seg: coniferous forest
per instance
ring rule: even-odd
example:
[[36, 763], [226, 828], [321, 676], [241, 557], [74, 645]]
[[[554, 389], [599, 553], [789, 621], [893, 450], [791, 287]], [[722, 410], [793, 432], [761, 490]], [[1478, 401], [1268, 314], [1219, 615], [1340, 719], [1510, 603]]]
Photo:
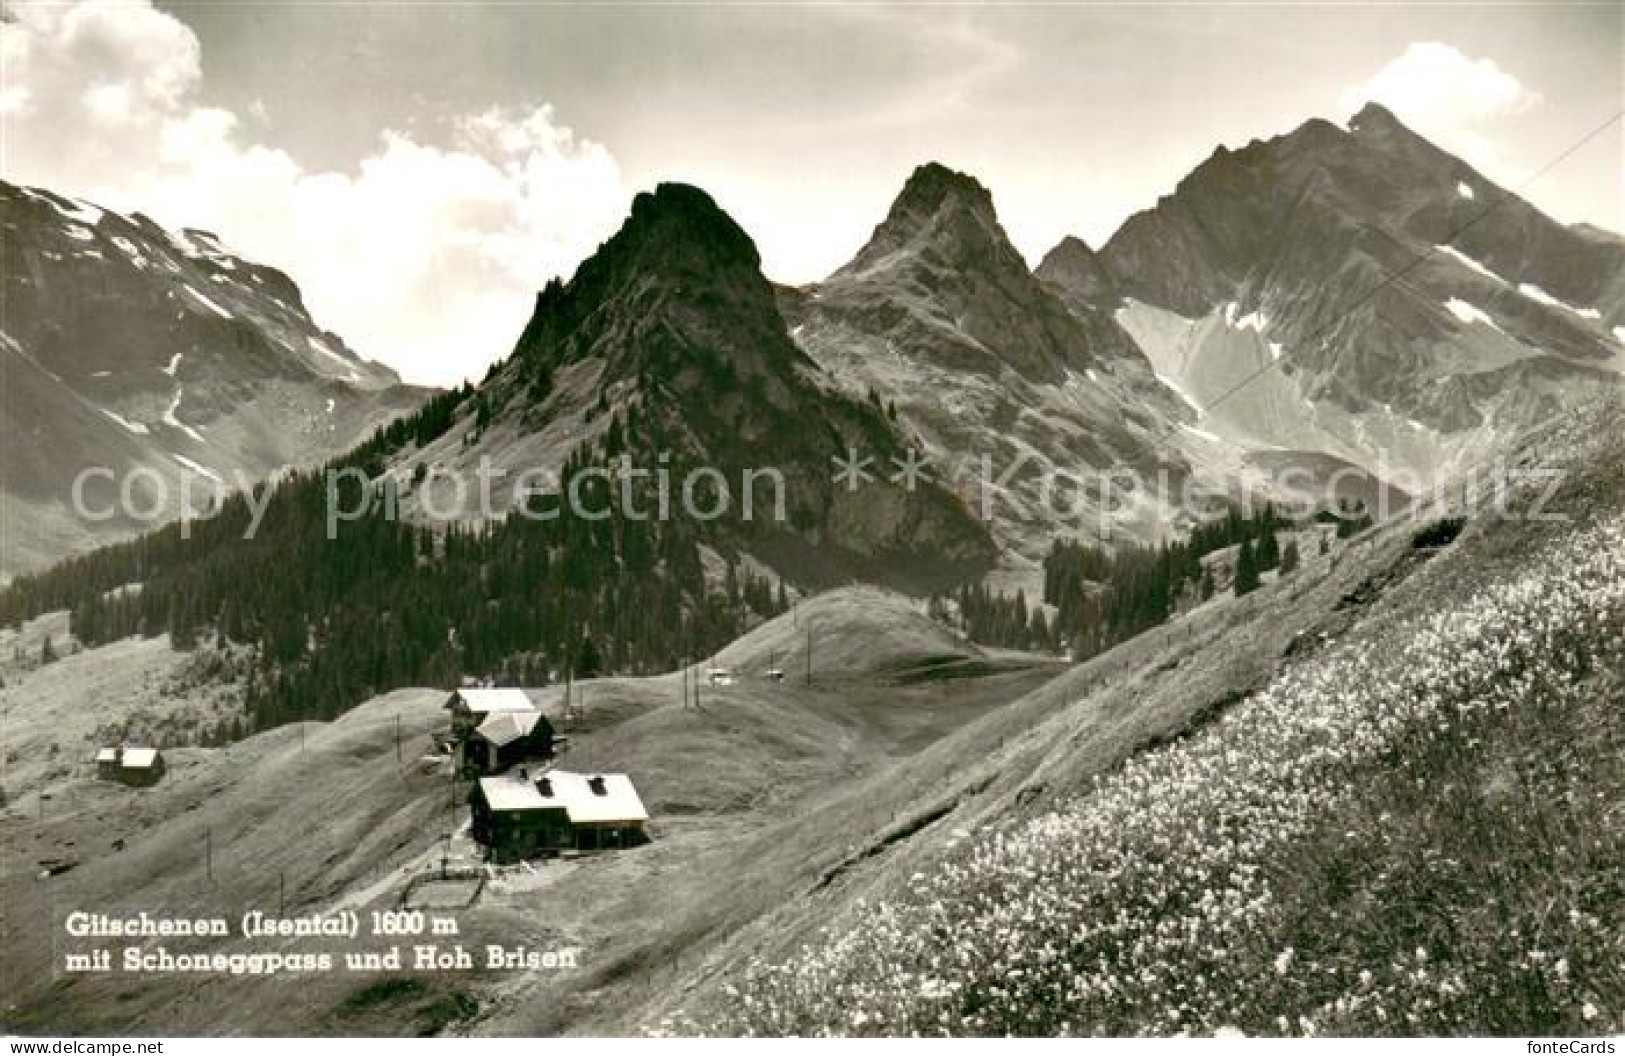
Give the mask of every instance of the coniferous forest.
[[[1267, 504], [1250, 516], [1232, 507], [1225, 515], [1196, 526], [1186, 538], [1153, 546], [1129, 546], [1109, 549], [1074, 540], [1056, 540], [1044, 561], [1043, 602], [1055, 610], [1051, 617], [1042, 606], [1029, 604], [1024, 594], [1002, 595], [979, 585], [964, 585], [954, 597], [960, 626], [975, 641], [999, 647], [1071, 653], [1077, 659], [1090, 657], [1169, 619], [1183, 603], [1205, 600], [1215, 592], [1211, 572], [1202, 565], [1203, 556], [1240, 544], [1235, 585], [1238, 595], [1257, 588], [1260, 574], [1276, 568], [1289, 573], [1299, 560], [1295, 544], [1282, 551], [1276, 534], [1293, 526], [1274, 506]], [[945, 597], [932, 603], [932, 615], [947, 619], [952, 612]]]
[[[468, 391], [452, 391], [385, 429], [329, 470], [357, 468], [364, 474], [335, 474], [340, 509], [368, 511], [328, 536], [328, 471], [299, 473], [277, 484], [253, 538], [247, 537], [251, 509], [244, 495], [231, 496], [213, 518], [192, 523], [185, 539], [178, 524], [76, 559], [38, 576], [21, 578], [0, 595], [0, 622], [8, 625], [44, 612], [69, 609], [73, 634], [88, 647], [132, 635], [170, 634], [177, 648], [212, 640], [250, 648], [254, 661], [245, 692], [249, 733], [295, 720], [330, 718], [380, 692], [411, 685], [456, 685], [467, 675], [535, 686], [575, 673], [646, 673], [674, 668], [684, 657], [701, 657], [787, 605], [785, 591], [731, 562], [720, 584], [707, 576], [701, 559], [702, 527], [683, 520], [631, 519], [602, 493], [610, 484], [597, 476], [583, 482], [584, 506], [604, 519], [572, 517], [552, 495], [559, 514], [551, 518], [513, 516], [489, 524], [427, 527], [389, 516], [378, 473], [386, 456], [406, 443], [425, 444], [450, 428]], [[560, 494], [597, 454], [584, 448], [567, 460]]]

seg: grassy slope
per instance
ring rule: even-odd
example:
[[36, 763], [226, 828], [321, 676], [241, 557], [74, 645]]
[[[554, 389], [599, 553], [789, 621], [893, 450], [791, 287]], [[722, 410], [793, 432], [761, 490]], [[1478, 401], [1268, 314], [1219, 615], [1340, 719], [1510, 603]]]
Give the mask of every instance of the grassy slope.
[[[447, 778], [419, 763], [430, 733], [445, 724], [437, 690], [406, 690], [379, 697], [334, 721], [279, 728], [224, 749], [185, 749], [170, 753], [175, 771], [157, 788], [137, 791], [94, 782], [85, 766], [56, 777], [43, 819], [32, 797], [0, 815], [5, 954], [0, 972], [11, 999], [3, 1020], [24, 1032], [301, 1033], [408, 1033], [448, 1027], [478, 1009], [500, 1019], [505, 1009], [544, 1007], [560, 1015], [595, 1006], [587, 991], [621, 959], [652, 957], [666, 933], [625, 926], [652, 907], [677, 922], [668, 890], [703, 874], [709, 855], [795, 813], [806, 797], [879, 767], [1053, 677], [1055, 664], [1005, 656], [989, 670], [945, 684], [897, 684], [890, 673], [929, 660], [981, 658], [921, 618], [903, 598], [859, 589], [809, 603], [802, 612], [826, 618], [821, 641], [844, 666], [813, 685], [768, 683], [755, 671], [749, 644], [796, 636], [770, 623], [752, 634], [736, 664], [744, 677], [730, 687], [705, 687], [700, 709], [681, 707], [681, 677], [593, 680], [576, 685], [585, 716], [573, 726], [564, 766], [630, 771], [654, 813], [654, 843], [638, 851], [505, 873], [461, 919], [464, 943], [477, 951], [482, 942], [581, 947], [587, 970], [531, 976], [414, 976], [403, 984], [340, 972], [314, 978], [50, 977], [62, 916], [72, 908], [236, 915], [248, 907], [275, 908], [282, 878], [290, 915], [349, 906], [391, 906], [408, 878], [435, 866], [450, 819]], [[117, 675], [151, 664], [184, 662], [161, 641], [121, 643], [84, 653], [27, 676], [36, 692], [19, 695], [15, 714], [46, 724], [32, 705], [74, 661], [98, 672], [109, 702], [128, 702], [116, 692]], [[77, 859], [78, 866], [49, 880], [40, 878], [43, 861]], [[478, 850], [460, 833], [449, 844], [454, 857], [473, 859]], [[875, 633], [887, 624], [912, 628], [891, 641]], [[290, 1002], [309, 1014], [297, 1022], [286, 1017]], [[397, 716], [404, 745], [398, 762], [394, 745]], [[205, 847], [213, 859], [214, 881], [206, 876]]]
[[[99, 747], [121, 741], [139, 744], [192, 740], [199, 730], [240, 714], [240, 687], [211, 678], [209, 664], [222, 658], [212, 652], [178, 653], [171, 648], [167, 636], [119, 641], [101, 649], [82, 651], [69, 634], [67, 613], [45, 614], [17, 628], [0, 630], [0, 723], [4, 741], [4, 768], [0, 772], [6, 802], [23, 811], [37, 813], [39, 792], [76, 773], [83, 775]], [[47, 637], [59, 658], [41, 667], [38, 661]]]
[[[1218, 600], [1060, 676], [1040, 667], [990, 665], [879, 595], [859, 605], [837, 594], [815, 649], [829, 660], [855, 649], [848, 672], [823, 671], [814, 687], [796, 685], [794, 652], [814, 607], [754, 633], [719, 658], [746, 675], [736, 686], [705, 692], [702, 711], [681, 709], [678, 677], [586, 683], [587, 710], [566, 765], [630, 770], [656, 811], [656, 843], [638, 851], [500, 877], [465, 920], [465, 940], [581, 946], [584, 966], [576, 972], [414, 979], [394, 987], [343, 974], [315, 981], [56, 982], [26, 989], [5, 1018], [23, 1029], [400, 1033], [437, 1028], [476, 1033], [625, 1033], [698, 1023], [717, 1029], [891, 1030], [899, 1024], [852, 1023], [862, 1005], [821, 987], [797, 1004], [744, 970], [752, 958], [783, 963], [802, 946], [873, 925], [860, 900], [908, 904], [910, 889], [995, 833], [1067, 815], [1127, 759], [1190, 733], [1193, 744], [1211, 719], [1345, 640], [1378, 654], [1402, 644], [1383, 637], [1403, 620], [1446, 608], [1480, 577], [1515, 573], [1558, 527], [1477, 523], [1447, 552], [1423, 562], [1410, 549], [1411, 524], [1376, 530], [1244, 600]], [[255, 833], [256, 899], [272, 869], [300, 868], [300, 909], [385, 901], [433, 853], [445, 823], [444, 780], [414, 773], [414, 747], [438, 721], [429, 696], [412, 703], [396, 693], [308, 737], [305, 753], [334, 751], [355, 773], [341, 782], [300, 768], [281, 730], [222, 753], [202, 753], [195, 777], [152, 792], [83, 791], [108, 802], [41, 825], [12, 811], [3, 822], [5, 843], [58, 853], [73, 838], [86, 864], [47, 883], [6, 861], [6, 921], [34, 921], [56, 906], [121, 895], [158, 910], [197, 891], [195, 828], [204, 822]], [[1357, 929], [1329, 923], [1323, 912], [1343, 898], [1337, 866], [1365, 853], [1365, 840], [1315, 844], [1311, 878], [1300, 888], [1279, 884], [1277, 931], [1411, 942], [1402, 920]], [[1619, 457], [1617, 416], [1546, 438], [1561, 447], [1586, 432], [1593, 443], [1563, 500], [1570, 513], [1594, 517], [1620, 504]], [[1591, 710], [1541, 741], [1515, 730], [1495, 751], [1586, 764], [1618, 729], [1617, 711]], [[1464, 833], [1489, 845], [1523, 839], [1454, 823], [1466, 807], [1430, 791], [1410, 799], [1408, 846], [1419, 850]], [[344, 731], [391, 720], [395, 709], [415, 715], [405, 764], [395, 764], [391, 737]], [[7, 947], [6, 983], [32, 978], [46, 950]], [[1118, 1001], [1118, 1030], [1169, 1029], [1136, 1003]], [[938, 669], [948, 655], [980, 676], [924, 683], [897, 674]], [[1387, 872], [1420, 894], [1453, 890], [1408, 866]], [[743, 985], [779, 1007], [746, 1014], [724, 987]], [[760, 681], [764, 650], [793, 674], [783, 686]], [[1550, 788], [1567, 804], [1582, 787], [1560, 766]], [[116, 833], [137, 841], [117, 858], [94, 857]], [[310, 1018], [293, 1024], [282, 1014], [296, 987]], [[1246, 949], [1255, 969], [1282, 952], [1275, 942]], [[1559, 844], [1525, 839], [1523, 869]], [[259, 817], [264, 787], [279, 789], [277, 808]], [[1596, 699], [1617, 702], [1617, 683], [1600, 682]], [[48, 932], [8, 925], [15, 937], [37, 941]], [[1547, 902], [1568, 882], [1556, 874], [1543, 894]], [[1486, 886], [1487, 875], [1466, 872], [1458, 881]], [[1559, 731], [1574, 748], [1548, 753]]]
[[[1452, 548], [1427, 561], [1410, 550], [1411, 523], [1374, 530], [1338, 557], [1238, 602], [1224, 602], [1134, 641], [935, 746], [839, 805], [827, 826], [884, 834], [891, 787], [917, 792], [916, 809], [952, 798], [924, 789], [956, 783], [963, 790], [953, 811], [739, 934], [717, 965], [645, 1010], [644, 1029], [846, 1033], [1107, 1031], [1166, 1033], [1231, 1025], [1258, 1032], [1591, 1032], [1620, 1028], [1622, 981], [1622, 750], [1618, 519], [1625, 497], [1620, 415], [1616, 407], [1555, 427], [1513, 461], [1569, 460], [1560, 506], [1570, 525], [1479, 519]], [[1585, 565], [1591, 578], [1575, 584], [1565, 573]], [[1575, 534], [1610, 521], [1612, 534]]]

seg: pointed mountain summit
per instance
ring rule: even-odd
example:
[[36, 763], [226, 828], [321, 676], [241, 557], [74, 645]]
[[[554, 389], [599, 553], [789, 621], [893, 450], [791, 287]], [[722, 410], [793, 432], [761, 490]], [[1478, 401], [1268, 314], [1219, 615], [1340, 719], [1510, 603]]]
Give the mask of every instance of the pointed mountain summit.
[[1101, 264], [1114, 279], [1126, 305], [1117, 315], [1158, 369], [1199, 410], [1205, 429], [1257, 452], [1307, 451], [1352, 462], [1414, 491], [1560, 410], [1569, 391], [1618, 384], [1625, 330], [1625, 240], [1562, 226], [1418, 134], [1382, 105], [1367, 104], [1343, 126], [1316, 118], [1281, 136], [1215, 152], [1152, 208], [1129, 218], [1100, 251]]
[[945, 366], [995, 375], [1008, 370], [1028, 379], [1055, 381], [1132, 347], [1109, 319], [1077, 318], [1031, 271], [1000, 225], [990, 194], [976, 179], [932, 161], [915, 169], [883, 220], [854, 258], [811, 291], [821, 310], [883, 315], [894, 349], [931, 357]]
[[916, 168], [867, 243], [826, 281], [780, 297], [797, 343], [852, 393], [873, 394], [919, 437], [938, 465], [971, 472], [987, 464], [1012, 473], [995, 510], [994, 533], [1016, 564], [1037, 559], [1055, 536], [1061, 511], [1043, 509], [1042, 480], [1122, 466], [1128, 473], [1185, 472], [1177, 459], [1164, 460], [1151, 438], [1172, 427], [1182, 412], [1175, 397], [1157, 383], [1144, 357], [1108, 311], [1081, 301], [1070, 307], [1055, 288], [1034, 275], [1000, 226], [991, 195], [976, 179], [933, 162]]
[[1093, 309], [1114, 309], [1119, 296], [1116, 284], [1099, 255], [1080, 239], [1069, 235], [1048, 252], [1035, 270], [1037, 277], [1047, 283], [1076, 314]]
[[956, 265], [1026, 270], [1024, 264], [999, 227], [991, 193], [974, 178], [932, 161], [916, 168], [866, 245], [835, 275], [859, 275], [896, 266], [907, 256], [929, 251]]
[[[582, 359], [602, 360], [606, 381], [639, 375], [670, 383], [691, 367], [733, 372], [741, 377], [766, 377], [787, 385], [801, 356], [785, 334], [770, 284], [760, 272], [760, 257], [752, 240], [704, 191], [687, 185], [667, 183], [636, 197], [625, 225], [580, 267], [568, 284], [554, 279], [539, 295], [533, 317], [518, 341], [514, 357], [534, 374], [545, 374]], [[605, 311], [611, 305], [626, 311]]]
[[913, 171], [893, 205], [888, 221], [912, 211], [936, 212], [945, 202], [954, 201], [984, 211], [990, 216], [993, 211], [992, 196], [985, 186], [972, 176], [952, 169], [938, 162], [932, 161], [921, 164]]

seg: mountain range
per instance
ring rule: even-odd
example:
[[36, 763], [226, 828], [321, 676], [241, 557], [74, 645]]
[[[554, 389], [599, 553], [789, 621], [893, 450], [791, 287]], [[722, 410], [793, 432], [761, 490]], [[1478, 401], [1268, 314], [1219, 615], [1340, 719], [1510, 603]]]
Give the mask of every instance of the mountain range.
[[[638, 196], [623, 227], [568, 280], [548, 283], [514, 349], [477, 388], [449, 396], [446, 427], [391, 450], [381, 470], [401, 484], [408, 515], [426, 520], [456, 498], [453, 477], [489, 463], [504, 478], [613, 461], [678, 470], [710, 465], [737, 491], [750, 473], [770, 468], [782, 478], [782, 519], [732, 508], [716, 529], [754, 561], [808, 587], [865, 578], [923, 591], [976, 577], [1035, 592], [1040, 559], [1064, 535], [1143, 541], [1170, 537], [1194, 523], [1180, 489], [1298, 499], [1334, 481], [1340, 498], [1404, 497], [1428, 490], [1562, 410], [1569, 398], [1617, 388], [1625, 361], [1625, 239], [1583, 225], [1561, 226], [1371, 104], [1341, 126], [1317, 118], [1277, 138], [1216, 151], [1152, 208], [1131, 217], [1098, 251], [1069, 236], [1030, 269], [1001, 228], [991, 193], [974, 178], [933, 162], [917, 167], [857, 255], [823, 281], [795, 289], [770, 283], [751, 238], [701, 189], [670, 183]], [[130, 529], [129, 524], [83, 525], [61, 508], [73, 470], [87, 464], [253, 479], [342, 452], [384, 419], [425, 397], [314, 324], [287, 276], [229, 255], [205, 232], [171, 232], [45, 191], [6, 187], [6, 414], [9, 563], [27, 569]], [[453, 509], [457, 521], [505, 515], [523, 496], [500, 489], [497, 510]], [[843, 487], [836, 472], [843, 458], [865, 459], [866, 487]], [[893, 469], [918, 455], [922, 472], [899, 487]]]
[[1076, 301], [1109, 306], [1164, 379], [1198, 414], [1194, 427], [1245, 453], [1245, 463], [1271, 473], [1309, 453], [1345, 460], [1406, 491], [1432, 487], [1556, 412], [1577, 392], [1618, 386], [1625, 349], [1625, 239], [1584, 225], [1562, 226], [1407, 128], [1389, 111], [1373, 103], [1341, 127], [1317, 118], [1280, 137], [1214, 153], [1153, 208], [1131, 217], [1095, 256], [1081, 256], [1077, 245], [1062, 243], [1037, 270]]
[[[512, 350], [481, 382], [434, 394], [412, 389], [313, 324], [290, 278], [230, 255], [203, 232], [171, 232], [43, 190], [5, 189], [5, 553], [31, 568], [140, 526], [71, 524], [59, 497], [83, 466], [274, 476], [253, 536], [242, 494], [185, 536], [172, 525], [20, 577], [0, 591], [0, 711], [9, 753], [0, 803], [3, 1029], [16, 1034], [890, 1035], [1600, 1035], [1625, 1031], [1620, 945], [1625, 667], [1625, 238], [1552, 220], [1370, 106], [1343, 126], [1322, 121], [1212, 157], [1097, 249], [1067, 237], [1031, 269], [1006, 237], [987, 187], [938, 163], [919, 166], [851, 263], [800, 289], [772, 284], [750, 237], [703, 189], [668, 182], [636, 197], [621, 228], [568, 278], [547, 282]], [[456, 927], [433, 942], [569, 954], [562, 970], [401, 971], [382, 958], [417, 941], [363, 933], [354, 949], [381, 959], [330, 972], [64, 971], [60, 907], [228, 918], [272, 904], [290, 921], [421, 908]], [[502, 865], [476, 837], [444, 717], [451, 686], [511, 686], [560, 727], [553, 760], [525, 759], [499, 780], [535, 785], [534, 763], [633, 779], [647, 813], [647, 845]], [[1224, 513], [1162, 547], [1198, 518], [1166, 491], [1188, 484], [1220, 497], [1410, 500], [1409, 517]], [[159, 745], [168, 771], [139, 790], [93, 777], [101, 747]], [[209, 954], [310, 953], [301, 937], [222, 937]], [[346, 471], [342, 526], [320, 473], [280, 468], [317, 462]], [[587, 516], [532, 518], [581, 487]], [[457, 476], [495, 478], [494, 510], [475, 503]], [[759, 470], [778, 473], [748, 513], [740, 494]], [[690, 501], [689, 515], [649, 516], [661, 501]]]
[[[128, 217], [52, 191], [0, 183], [4, 320], [0, 335], [0, 431], [7, 453], [0, 465], [0, 506], [5, 544], [0, 577], [27, 571], [179, 516], [187, 486], [197, 507], [215, 486], [239, 488], [293, 466], [308, 465], [351, 447], [384, 421], [422, 402], [428, 390], [402, 384], [392, 369], [357, 356], [340, 337], [314, 323], [293, 280], [281, 271], [231, 255], [208, 231], [166, 229], [139, 213]], [[98, 466], [114, 475], [87, 478], [82, 492], [95, 520], [74, 513], [74, 479]], [[121, 503], [117, 490], [128, 480], [130, 501]]]

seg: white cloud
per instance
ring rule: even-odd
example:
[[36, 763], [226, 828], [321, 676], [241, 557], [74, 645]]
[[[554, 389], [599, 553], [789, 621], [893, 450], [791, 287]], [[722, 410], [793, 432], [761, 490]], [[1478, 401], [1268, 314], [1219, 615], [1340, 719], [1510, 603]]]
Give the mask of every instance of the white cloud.
[[621, 222], [629, 197], [610, 152], [558, 123], [548, 105], [521, 112], [495, 109], [457, 121], [445, 144], [429, 144], [397, 132], [383, 132], [377, 149], [351, 172], [308, 172], [287, 152], [249, 140], [236, 114], [198, 104], [203, 79], [199, 41], [186, 25], [145, 3], [87, 1], [68, 5], [24, 2], [8, 6], [0, 32], [0, 113], [6, 177], [80, 195], [121, 210], [140, 210], [169, 225], [209, 228], [242, 255], [284, 268], [299, 282], [314, 316], [366, 355], [391, 364], [412, 380], [447, 383], [475, 375], [510, 349], [529, 311], [534, 292], [549, 276], [568, 272]]
[[1364, 81], [1346, 90], [1341, 103], [1351, 112], [1370, 100], [1383, 104], [1414, 129], [1479, 166], [1493, 171], [1504, 163], [1505, 150], [1493, 133], [1498, 120], [1524, 113], [1540, 102], [1540, 95], [1526, 88], [1517, 78], [1487, 58], [1473, 59], [1447, 43], [1435, 42], [1412, 42], [1407, 50]]

